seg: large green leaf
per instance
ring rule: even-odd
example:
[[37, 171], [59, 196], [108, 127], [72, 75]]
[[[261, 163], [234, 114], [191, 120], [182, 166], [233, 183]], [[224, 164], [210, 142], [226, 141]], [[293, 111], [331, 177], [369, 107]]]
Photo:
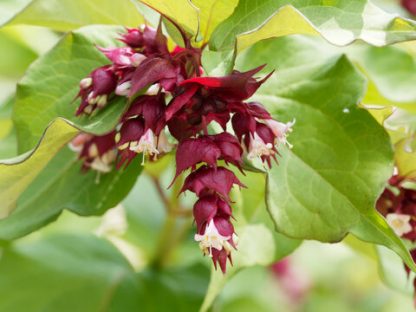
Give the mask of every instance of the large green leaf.
[[360, 68], [369, 80], [369, 88], [363, 100], [363, 104], [369, 105], [388, 106], [395, 106], [400, 107], [414, 113], [416, 112], [416, 91], [414, 87], [416, 83], [416, 60], [414, 55], [403, 48], [392, 46], [378, 48], [374, 47], [359, 47], [352, 51], [351, 55], [354, 61], [359, 64]]
[[266, 38], [283, 36], [293, 34], [308, 34], [319, 35], [335, 45], [347, 45], [356, 40], [363, 40], [373, 45], [380, 46], [396, 42], [416, 39], [416, 26], [414, 22], [383, 11], [367, 0], [344, 0], [338, 1], [332, 0], [328, 1], [322, 0], [297, 0], [293, 1], [281, 0], [241, 0], [232, 15], [218, 26], [212, 35], [209, 45], [215, 50], [220, 50], [233, 48], [236, 36], [239, 49], [245, 48], [258, 41]]
[[16, 103], [14, 109], [14, 120], [17, 131], [20, 152], [27, 151], [37, 143], [42, 133], [48, 124], [57, 117], [65, 117], [85, 131], [93, 133], [104, 133], [114, 128], [120, 115], [127, 104], [125, 99], [120, 97], [93, 117], [78, 118], [74, 116], [77, 102], [73, 102], [79, 87], [79, 81], [95, 68], [109, 62], [95, 46], [115, 46], [118, 32], [122, 31], [122, 27], [98, 26], [89, 26], [73, 32], [66, 35], [55, 48], [35, 62], [29, 69], [27, 73], [18, 85]]
[[[296, 117], [296, 124], [289, 140], [295, 146], [290, 150], [282, 147], [278, 165], [268, 172], [268, 208], [278, 231], [290, 237], [302, 239], [313, 239], [329, 242], [340, 241], [349, 231], [363, 240], [385, 245], [399, 253], [406, 262], [414, 268], [414, 265], [404, 245], [388, 226], [384, 219], [375, 212], [374, 205], [393, 169], [393, 155], [388, 135], [366, 110], [358, 108], [357, 104], [362, 97], [365, 89], [365, 80], [345, 57], [330, 57], [325, 60], [315, 42], [309, 39], [293, 37], [270, 41], [256, 45], [241, 57], [238, 64], [244, 69], [264, 63], [268, 64], [269, 69], [278, 69], [279, 74], [273, 76], [262, 87], [255, 98], [264, 104], [277, 120], [288, 121]], [[266, 51], [277, 51], [272, 55]]]
[[236, 209], [235, 214], [239, 225], [246, 223], [251, 224], [261, 223], [266, 226], [273, 234], [275, 249], [273, 261], [277, 261], [292, 253], [301, 244], [302, 240], [293, 239], [274, 231], [274, 225], [268, 214], [265, 198], [266, 198], [266, 175], [263, 173], [248, 172], [244, 175], [236, 172], [239, 179], [247, 188], [240, 190], [241, 194], [240, 198], [236, 203]]
[[18, 198], [16, 209], [7, 218], [0, 220], [0, 239], [7, 240], [14, 239], [34, 231], [56, 219], [65, 208], [83, 216], [100, 215], [120, 203], [123, 199], [129, 193], [142, 169], [138, 160], [133, 162], [127, 169], [115, 169], [109, 173], [101, 174], [94, 171], [81, 172], [81, 162], [77, 161], [75, 153], [66, 148], [57, 154], [41, 173], [35, 178], [31, 184]]
[[108, 0], [91, 0], [87, 1], [77, 0], [39, 0], [25, 1], [19, 0], [17, 4], [12, 4], [6, 1], [5, 9], [8, 9], [0, 19], [2, 24], [8, 20], [7, 25], [25, 24], [48, 27], [61, 31], [67, 31], [91, 24], [99, 24], [122, 25], [136, 27], [145, 21], [136, 8], [134, 1], [130, 0], [120, 0], [116, 1]]
[[382, 94], [384, 94], [388, 97], [392, 98], [393, 101], [406, 103], [411, 102], [416, 103], [416, 91], [414, 87], [416, 83], [416, 61], [414, 56], [399, 47], [390, 46], [381, 48], [371, 47], [363, 48], [361, 58], [363, 65], [373, 79], [375, 83], [379, 88]]
[[195, 0], [191, 1], [187, 0], [178, 0], [174, 1], [166, 0], [139, 0], [174, 20], [192, 34], [196, 35], [198, 40], [208, 41], [213, 31], [217, 25], [231, 15], [239, 0], [230, 0], [226, 1], [214, 0]]
[[35, 150], [19, 156], [12, 159], [4, 160], [0, 163], [0, 200], [1, 204], [0, 208], [1, 216], [5, 216], [16, 207], [16, 201], [19, 196], [60, 149], [63, 145], [67, 143], [78, 133], [78, 129], [75, 128], [62, 119], [58, 119], [49, 126], [45, 132], [41, 141]]
[[111, 244], [104, 240], [90, 235], [54, 235], [40, 240], [20, 242], [5, 249], [0, 262], [0, 311], [30, 312], [43, 311], [48, 312], [63, 311], [91, 312], [108, 311], [166, 311], [170, 309], [174, 311], [196, 311], [200, 305], [206, 288], [208, 270], [200, 266], [189, 267], [182, 269], [173, 269], [162, 272], [148, 271], [137, 274], [123, 256]]
[[2, 53], [3, 57], [0, 60], [0, 75], [3, 75], [9, 78], [15, 77], [16, 78], [20, 77], [24, 72], [30, 63], [34, 61], [37, 57], [37, 53], [30, 48], [19, 40], [13, 33], [5, 29], [0, 29], [0, 45], [2, 48]]
[[238, 3], [238, 0], [230, 0], [226, 1], [214, 0], [206, 1], [208, 0], [193, 0], [192, 3], [197, 8], [199, 15], [199, 34], [206, 43], [210, 39], [211, 34], [218, 24], [224, 20], [231, 15]]
[[0, 311], [30, 312], [35, 311], [110, 311], [119, 311], [134, 310], [138, 308], [143, 297], [143, 290], [134, 275], [134, 271], [125, 259], [110, 243], [92, 236], [57, 236], [41, 241], [17, 245], [13, 247], [6, 249], [0, 262], [0, 286], [1, 292]]

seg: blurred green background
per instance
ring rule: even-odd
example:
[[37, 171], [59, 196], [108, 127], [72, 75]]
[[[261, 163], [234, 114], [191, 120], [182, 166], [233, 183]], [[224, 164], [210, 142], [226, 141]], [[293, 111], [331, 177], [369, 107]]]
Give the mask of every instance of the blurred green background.
[[[176, 248], [167, 252], [165, 246], [160, 246], [162, 231], [167, 222], [165, 210], [152, 181], [150, 170], [141, 175], [134, 188], [123, 204], [109, 211], [102, 217], [82, 218], [66, 211], [59, 217], [58, 221], [37, 232], [11, 243], [1, 242], [0, 261], [0, 312], [53, 311], [134, 311], [131, 307], [142, 306], [144, 311], [196, 311], [202, 302], [208, 286], [211, 264], [209, 259], [201, 257], [198, 247], [193, 240], [189, 219], [180, 220], [173, 225], [179, 229], [180, 237], [171, 237], [171, 246]], [[212, 311], [234, 312], [269, 311], [332, 311], [405, 312], [414, 310], [411, 290], [394, 290], [387, 288], [381, 279], [386, 272], [381, 272], [374, 248], [348, 238], [346, 242], [335, 244], [324, 244], [306, 241], [291, 255], [278, 265], [271, 267], [254, 266], [243, 270], [229, 280], [212, 307]], [[5, 159], [17, 155], [16, 142], [11, 119], [13, 100], [16, 84], [30, 64], [52, 47], [62, 35], [44, 28], [31, 26], [8, 26], [0, 30], [0, 158]], [[396, 276], [402, 286], [405, 275], [399, 259], [391, 255], [393, 264], [384, 266], [384, 270], [394, 270], [387, 274]], [[153, 260], [161, 253], [168, 254], [165, 273], [156, 273], [159, 263]], [[378, 1], [388, 10], [398, 10], [397, 2], [389, 1]], [[166, 164], [163, 185], [167, 185], [172, 175], [172, 167]], [[21, 1], [6, 1], [1, 8], [0, 16], [7, 13], [7, 5], [18, 5]], [[184, 199], [184, 204], [193, 200], [189, 196]]]

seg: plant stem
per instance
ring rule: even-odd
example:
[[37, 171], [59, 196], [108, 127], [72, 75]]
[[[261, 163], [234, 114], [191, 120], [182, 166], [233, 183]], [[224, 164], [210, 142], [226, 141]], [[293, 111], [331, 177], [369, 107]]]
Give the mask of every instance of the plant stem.
[[[166, 195], [157, 177], [151, 177], [153, 182], [160, 197], [164, 205], [167, 214], [175, 215], [175, 216], [188, 218], [187, 217], [192, 217], [192, 211], [193, 210], [182, 207], [176, 197], [176, 193], [180, 192], [178, 191], [177, 191], [175, 187], [171, 198], [169, 199]], [[175, 183], [176, 187], [177, 183]]]
[[183, 208], [180, 203], [177, 196], [179, 192], [182, 181], [176, 181], [173, 187], [171, 198], [167, 198], [166, 194], [157, 177], [152, 177], [156, 189], [165, 207], [166, 213], [166, 218], [160, 236], [159, 242], [150, 265], [156, 269], [159, 269], [165, 265], [169, 259], [171, 253], [182, 240], [185, 237], [184, 230], [189, 228], [188, 222], [184, 220], [184, 224], [182, 227], [178, 227], [177, 220], [178, 217], [182, 217], [187, 218], [192, 216], [192, 210]]

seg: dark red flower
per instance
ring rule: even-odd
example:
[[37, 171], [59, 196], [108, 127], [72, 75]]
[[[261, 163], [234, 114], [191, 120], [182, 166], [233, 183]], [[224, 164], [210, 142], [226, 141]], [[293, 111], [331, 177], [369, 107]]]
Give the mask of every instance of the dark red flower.
[[139, 65], [133, 75], [131, 79], [131, 88], [129, 93], [129, 97], [133, 97], [136, 93], [145, 88], [155, 83], [159, 83], [164, 89], [169, 91], [175, 82], [178, 74], [177, 70], [170, 61], [162, 58], [148, 58]]
[[226, 163], [230, 163], [236, 166], [241, 170], [243, 149], [242, 148], [236, 137], [226, 132], [221, 133], [216, 135], [209, 136], [215, 143], [220, 150], [221, 154], [220, 159], [225, 161]]
[[219, 264], [221, 270], [225, 275], [226, 271], [226, 264], [228, 259], [232, 265], [232, 260], [231, 253], [225, 249], [224, 248], [220, 250], [213, 248], [212, 251], [212, 258], [214, 265], [215, 269], [217, 269], [217, 264]]
[[407, 9], [410, 14], [415, 15], [416, 15], [416, 0], [402, 0], [401, 3], [404, 8]]
[[180, 142], [177, 149], [176, 158], [176, 177], [185, 170], [189, 168], [195, 169], [195, 166], [199, 163], [203, 162], [211, 166], [215, 166], [217, 161], [221, 155], [221, 150], [210, 137], [199, 137], [198, 138], [186, 139]]
[[76, 137], [71, 143], [70, 148], [79, 153], [79, 157], [83, 162], [83, 170], [87, 170], [92, 169], [102, 172], [109, 172], [112, 168], [112, 164], [116, 158], [115, 130], [105, 135], [97, 136], [86, 134], [81, 134]]
[[129, 46], [139, 51], [147, 56], [158, 55], [164, 55], [168, 54], [167, 41], [166, 37], [163, 34], [160, 25], [157, 30], [156, 30], [146, 25], [140, 29], [132, 28], [128, 28], [126, 33], [122, 34], [120, 40]]
[[176, 167], [176, 173], [175, 178], [184, 171], [189, 168], [195, 169], [198, 163], [205, 163], [211, 167], [215, 167], [218, 160], [224, 160], [228, 163], [231, 163], [241, 168], [242, 158], [242, 149], [237, 139], [230, 134], [224, 132], [216, 135], [199, 136], [198, 138], [190, 138], [181, 141], [177, 148]]
[[219, 233], [225, 236], [233, 235], [231, 234], [227, 234], [218, 227], [218, 223], [220, 219], [229, 220], [232, 213], [230, 205], [225, 201], [220, 198], [216, 195], [207, 195], [202, 197], [195, 203], [193, 212], [194, 214], [195, 221], [197, 225], [197, 233], [202, 234], [205, 228], [206, 224], [213, 220], [215, 216], [219, 216], [216, 219], [215, 224], [218, 229]]
[[144, 121], [144, 131], [151, 129], [157, 136], [166, 125], [165, 118], [165, 97], [164, 93], [160, 93], [156, 95], [144, 95], [137, 98], [131, 105], [125, 114], [123, 115], [122, 120], [123, 121], [141, 116]]
[[115, 91], [117, 84], [117, 77], [112, 70], [110, 66], [103, 66], [93, 71], [88, 77], [81, 80], [80, 85], [80, 90], [77, 96], [81, 98], [81, 103], [75, 115], [86, 114], [90, 114], [98, 108], [102, 108], [107, 104], [109, 96]]
[[252, 96], [255, 92], [270, 76], [273, 72], [269, 74], [261, 80], [257, 81], [253, 76], [264, 68], [265, 64], [252, 70], [245, 72], [233, 71], [230, 75], [222, 77], [195, 77], [181, 82], [180, 85], [198, 85], [212, 91], [215, 91], [216, 95], [224, 99], [234, 101], [242, 101]]
[[229, 200], [229, 193], [231, 189], [234, 184], [238, 185], [241, 187], [245, 187], [238, 179], [233, 172], [225, 168], [221, 167], [214, 168], [205, 166], [202, 166], [193, 172], [187, 177], [181, 190], [181, 192], [188, 190], [195, 193], [199, 197], [205, 194], [211, 194], [216, 193], [223, 197], [224, 199]]

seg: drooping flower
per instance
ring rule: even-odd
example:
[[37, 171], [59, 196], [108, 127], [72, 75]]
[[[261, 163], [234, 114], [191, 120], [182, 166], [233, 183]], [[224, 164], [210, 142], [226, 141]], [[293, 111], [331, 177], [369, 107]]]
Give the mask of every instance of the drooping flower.
[[135, 152], [138, 153], [143, 153], [143, 164], [144, 162], [144, 157], [147, 156], [151, 156], [151, 157], [155, 156], [160, 153], [159, 152], [156, 147], [157, 147], [156, 142], [155, 136], [152, 130], [148, 129], [141, 137], [138, 142], [136, 146], [136, 144], [132, 145], [130, 145], [130, 150]]
[[266, 124], [272, 131], [276, 138], [278, 143], [285, 145], [286, 145], [290, 148], [293, 146], [287, 141], [287, 137], [290, 132], [292, 132], [292, 128], [295, 123], [295, 120], [292, 121], [287, 123], [278, 122], [278, 121], [271, 119], [267, 119], [263, 121], [266, 123]]
[[228, 259], [232, 264], [231, 250], [236, 248], [237, 239], [238, 239], [234, 232], [234, 229], [231, 223], [225, 219], [217, 218], [218, 219], [213, 219], [208, 222], [201, 234], [195, 234], [195, 239], [199, 244], [200, 248], [204, 254], [211, 257], [215, 266], [219, 263], [221, 269], [225, 274], [226, 270], [226, 263]]
[[200, 247], [204, 254], [212, 256], [212, 249], [214, 248], [218, 250], [222, 250], [224, 245], [232, 236], [224, 236], [220, 234], [215, 224], [213, 218], [207, 225], [204, 230], [202, 234], [195, 234], [195, 240], [200, 243]]
[[193, 213], [194, 217], [197, 227], [197, 231], [201, 232], [204, 227], [208, 223], [216, 216], [227, 219], [231, 218], [232, 212], [231, 207], [229, 203], [218, 196], [214, 194], [210, 194], [202, 197], [195, 203]]

